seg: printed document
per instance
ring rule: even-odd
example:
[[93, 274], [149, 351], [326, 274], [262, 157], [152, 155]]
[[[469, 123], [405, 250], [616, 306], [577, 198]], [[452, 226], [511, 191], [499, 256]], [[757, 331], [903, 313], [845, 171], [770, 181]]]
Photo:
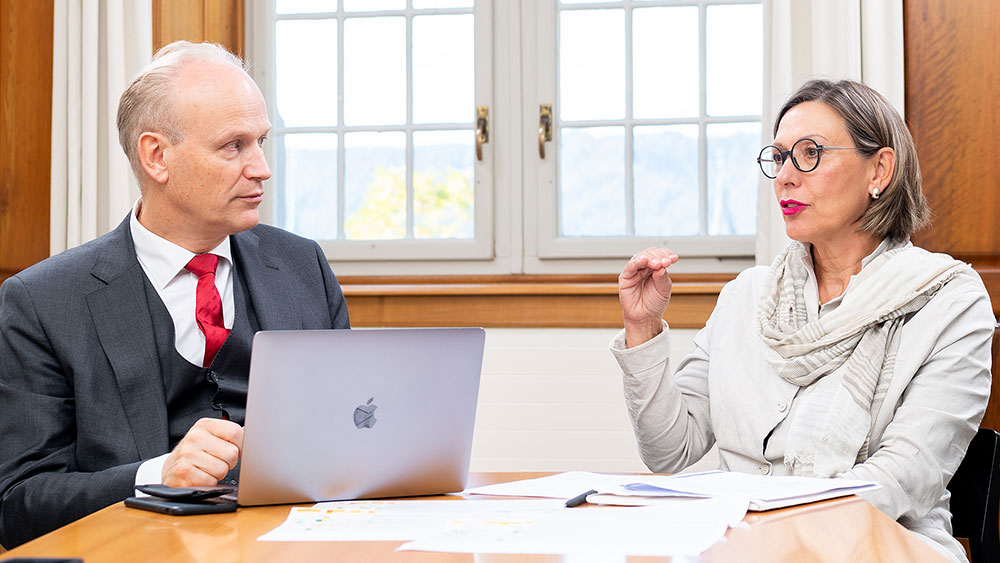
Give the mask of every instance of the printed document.
[[595, 554], [621, 556], [632, 555], [691, 555], [701, 553], [722, 538], [730, 527], [739, 524], [746, 514], [747, 502], [734, 499], [669, 499], [667, 504], [645, 507], [598, 507], [566, 508], [562, 500], [544, 499], [451, 500], [353, 501], [321, 503], [311, 507], [294, 507], [283, 524], [257, 539], [262, 541], [411, 541], [397, 548], [401, 550], [484, 553]]
[[[549, 510], [530, 513], [515, 511], [455, 520], [439, 533], [404, 544], [398, 549], [423, 551], [516, 554], [585, 554], [591, 557], [656, 556], [693, 556], [701, 553], [723, 538], [729, 527], [737, 525], [745, 516], [747, 503], [736, 499], [673, 499], [674, 504], [643, 507], [596, 507], [566, 508], [560, 505]], [[481, 502], [490, 506], [494, 502]]]
[[750, 510], [767, 510], [870, 491], [880, 487], [873, 481], [810, 478], [793, 476], [765, 476], [734, 472], [711, 471], [706, 473], [684, 474], [671, 476], [655, 475], [603, 474], [583, 472], [568, 472], [545, 477], [474, 488], [464, 491], [470, 494], [564, 498], [570, 498], [592, 489], [596, 494], [587, 495], [587, 501], [593, 503], [638, 506], [657, 503], [664, 497], [720, 498], [743, 498], [748, 500]]

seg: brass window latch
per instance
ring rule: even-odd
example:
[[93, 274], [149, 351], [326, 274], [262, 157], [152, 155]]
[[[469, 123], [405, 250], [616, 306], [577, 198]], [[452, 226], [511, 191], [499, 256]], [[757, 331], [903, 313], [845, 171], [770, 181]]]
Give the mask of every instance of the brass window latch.
[[479, 162], [483, 160], [483, 153], [482, 144], [489, 142], [489, 110], [488, 106], [477, 106], [476, 133], [475, 144], [476, 158]]
[[539, 131], [538, 140], [539, 154], [541, 159], [545, 159], [545, 143], [552, 140], [552, 104], [541, 104], [539, 107]]

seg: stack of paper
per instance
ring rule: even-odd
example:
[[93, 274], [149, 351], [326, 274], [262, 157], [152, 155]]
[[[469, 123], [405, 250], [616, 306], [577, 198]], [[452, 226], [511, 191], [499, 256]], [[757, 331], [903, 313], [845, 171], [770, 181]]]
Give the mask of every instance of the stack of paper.
[[751, 511], [763, 511], [871, 491], [880, 488], [877, 483], [869, 481], [838, 479], [823, 479], [792, 476], [765, 476], [722, 471], [698, 474], [670, 476], [645, 476], [633, 482], [599, 490], [600, 494], [587, 496], [587, 501], [592, 503], [626, 505], [647, 505], [656, 503], [659, 499], [682, 496], [705, 498], [748, 498]]
[[665, 498], [691, 497], [696, 498], [739, 498], [748, 500], [750, 510], [768, 510], [875, 490], [880, 486], [872, 481], [809, 478], [793, 476], [765, 476], [733, 472], [712, 471], [705, 473], [669, 476], [649, 475], [615, 475], [580, 472], [569, 472], [536, 479], [511, 482], [470, 489], [465, 492], [475, 494], [564, 498], [571, 498], [587, 491], [595, 491], [587, 497], [587, 502], [628, 506], [640, 506], [660, 503]]
[[[771, 477], [721, 472], [677, 476], [621, 475], [574, 472], [471, 489], [465, 493], [547, 498], [543, 500], [514, 500], [354, 501], [322, 503], [309, 508], [293, 508], [284, 524], [257, 539], [265, 541], [410, 541], [397, 549], [449, 552], [561, 554], [616, 555], [697, 555], [710, 547], [742, 520], [749, 506], [762, 510], [861, 492], [878, 488], [873, 482], [791, 477]], [[588, 502], [624, 505], [653, 505], [635, 507], [607, 506], [569, 509], [564, 499], [578, 497], [586, 490]]]
[[[701, 553], [723, 538], [729, 527], [740, 524], [746, 512], [746, 502], [733, 499], [674, 500], [678, 504], [641, 507], [593, 507], [586, 509], [572, 509], [560, 505], [533, 514], [518, 510], [505, 514], [485, 514], [454, 521], [437, 534], [426, 536], [403, 545], [398, 549], [442, 552], [550, 554], [586, 554], [590, 559], [629, 556], [693, 556]], [[498, 501], [472, 502], [486, 508]]]
[[310, 508], [294, 507], [283, 524], [260, 537], [258, 541], [409, 541], [397, 549], [445, 552], [558, 554], [582, 554], [603, 556], [652, 555], [697, 555], [724, 537], [729, 527], [737, 525], [746, 514], [746, 502], [732, 499], [673, 499], [673, 503], [646, 507], [592, 507], [588, 509], [565, 508], [563, 500], [537, 500], [393, 501], [354, 501], [321, 503]]

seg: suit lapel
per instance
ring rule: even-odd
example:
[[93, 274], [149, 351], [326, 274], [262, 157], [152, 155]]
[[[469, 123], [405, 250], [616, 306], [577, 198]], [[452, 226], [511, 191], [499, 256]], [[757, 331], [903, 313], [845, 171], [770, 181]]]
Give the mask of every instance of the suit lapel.
[[302, 328], [302, 318], [295, 303], [282, 298], [287, 296], [286, 289], [295, 285], [287, 278], [290, 274], [282, 268], [279, 258], [263, 244], [254, 229], [232, 235], [231, 239], [237, 271], [241, 272], [246, 284], [246, 289], [254, 308], [261, 330]]
[[87, 301], [101, 344], [114, 372], [141, 460], [163, 454], [169, 446], [167, 412], [162, 378], [153, 328], [146, 297], [144, 275], [136, 257], [129, 226], [127, 219], [105, 239], [107, 247], [99, 254], [91, 274], [107, 285], [87, 295]]

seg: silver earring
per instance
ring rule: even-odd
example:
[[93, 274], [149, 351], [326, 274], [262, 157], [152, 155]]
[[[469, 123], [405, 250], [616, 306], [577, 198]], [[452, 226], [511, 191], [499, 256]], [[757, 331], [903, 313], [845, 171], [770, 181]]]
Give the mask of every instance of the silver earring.
[[871, 198], [877, 200], [880, 196], [880, 192], [878, 188], [876, 188], [872, 191]]

